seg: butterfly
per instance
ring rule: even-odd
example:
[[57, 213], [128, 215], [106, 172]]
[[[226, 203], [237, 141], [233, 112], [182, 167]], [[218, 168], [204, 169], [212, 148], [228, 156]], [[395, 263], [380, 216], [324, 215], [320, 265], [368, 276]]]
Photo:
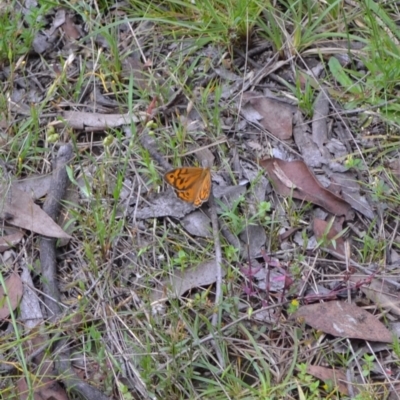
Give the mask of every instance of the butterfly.
[[175, 189], [175, 192], [178, 198], [186, 202], [191, 203], [196, 207], [199, 207], [204, 202], [208, 201], [211, 191], [211, 173], [210, 168], [192, 167], [180, 167], [167, 172], [164, 176], [165, 181]]

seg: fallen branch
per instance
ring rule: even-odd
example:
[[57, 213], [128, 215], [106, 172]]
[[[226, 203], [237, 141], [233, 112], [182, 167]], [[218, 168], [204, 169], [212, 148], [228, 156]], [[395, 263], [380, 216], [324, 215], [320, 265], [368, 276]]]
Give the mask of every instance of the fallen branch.
[[[56, 321], [60, 316], [62, 311], [61, 307], [60, 296], [56, 280], [56, 240], [51, 238], [42, 237], [40, 244], [40, 258], [43, 282], [44, 301], [48, 309], [50, 321]], [[56, 355], [54, 375], [59, 376], [65, 386], [68, 390], [77, 394], [88, 400], [109, 400], [102, 392], [80, 379], [72, 368], [70, 360], [71, 358], [67, 338], [63, 338], [57, 342], [53, 349]], [[72, 159], [73, 153], [72, 145], [68, 144], [60, 147], [56, 158], [53, 164], [53, 177], [49, 193], [43, 206], [43, 210], [55, 221], [59, 211], [61, 201], [65, 193], [68, 183], [66, 168], [67, 163]]]

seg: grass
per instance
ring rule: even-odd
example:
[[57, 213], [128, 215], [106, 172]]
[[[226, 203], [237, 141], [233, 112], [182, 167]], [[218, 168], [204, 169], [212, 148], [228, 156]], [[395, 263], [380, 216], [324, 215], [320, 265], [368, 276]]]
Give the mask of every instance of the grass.
[[[252, 67], [245, 61], [246, 70], [236, 65], [237, 50], [246, 53], [266, 40], [272, 44], [266, 59], [254, 57], [261, 67], [275, 54], [282, 60], [291, 60], [286, 70], [277, 72], [280, 84], [276, 94], [295, 100], [307, 119], [312, 117], [315, 98], [324, 87], [340, 117], [335, 120], [352, 134], [353, 153], [344, 160], [348, 169], [357, 173], [366, 194], [387, 207], [377, 220], [364, 222], [364, 236], [353, 241], [352, 253], [360, 263], [385, 265], [390, 240], [393, 252], [400, 250], [396, 238], [399, 199], [396, 180], [386, 166], [396, 155], [398, 140], [398, 86], [400, 70], [397, 21], [399, 16], [395, 3], [325, 1], [281, 1], [273, 5], [254, 0], [160, 1], [147, 2], [131, 0], [119, 8], [110, 0], [97, 1], [96, 10], [84, 2], [63, 2], [63, 7], [74, 14], [76, 24], [86, 29], [79, 46], [65, 52], [62, 41], [56, 51], [39, 55], [30, 54], [37, 33], [50, 27], [57, 2], [43, 1], [23, 17], [14, 0], [0, 5], [0, 64], [10, 72], [1, 76], [0, 121], [5, 123], [0, 134], [0, 160], [12, 166], [13, 179], [23, 179], [34, 173], [51, 173], [51, 157], [61, 142], [73, 141], [76, 155], [68, 170], [72, 188], [80, 195], [79, 206], [66, 199], [73, 241], [59, 249], [59, 282], [67, 312], [55, 323], [43, 324], [43, 334], [69, 337], [77, 367], [108, 396], [121, 399], [144, 398], [187, 399], [287, 399], [347, 398], [307, 373], [307, 365], [317, 361], [336, 368], [353, 369], [365, 378], [356, 399], [385, 398], [389, 382], [373, 373], [377, 355], [364, 354], [358, 371], [346, 340], [320, 336], [310, 328], [288, 319], [298, 300], [290, 297], [281, 305], [279, 292], [268, 296], [258, 287], [255, 295], [245, 295], [246, 277], [238, 249], [223, 239], [224, 271], [223, 302], [216, 306], [214, 285], [193, 289], [180, 299], [172, 298], [154, 308], [149, 305], [153, 288], [164, 279], [214, 258], [213, 239], [190, 236], [175, 218], [136, 219], [135, 212], [164, 190], [163, 171], [140, 143], [141, 124], [99, 132], [76, 132], [66, 128], [55, 132], [52, 124], [64, 109], [95, 110], [87, 95], [96, 83], [105, 98], [115, 100], [121, 113], [130, 111], [136, 115], [146, 110], [154, 96], [159, 99], [156, 107], [165, 105], [179, 89], [182, 93], [166, 111], [155, 115], [152, 135], [160, 152], [175, 166], [197, 164], [192, 149], [208, 145], [216, 157], [213, 174], [241, 180], [234, 168], [233, 146], [241, 159], [255, 159], [261, 154], [246, 145], [258, 139], [250, 127], [243, 134], [235, 105], [237, 93], [225, 99], [226, 81], [215, 72], [222, 67], [242, 78]], [[277, 254], [288, 267], [286, 271], [298, 284], [306, 275], [317, 284], [327, 276], [340, 281], [340, 269], [336, 263], [326, 264], [291, 240], [291, 249], [283, 249], [278, 238], [283, 227], [300, 227], [305, 244], [309, 238], [310, 206], [291, 198], [276, 202], [273, 197], [249, 205], [249, 198], [259, 181], [258, 177], [247, 186], [247, 192], [229, 207], [222, 205], [219, 218], [235, 237], [249, 224], [263, 224], [272, 254]], [[16, 365], [16, 377], [4, 373], [0, 385], [0, 396], [17, 400], [16, 379], [24, 376], [30, 388], [30, 399], [41, 375], [31, 370], [28, 347], [35, 333], [26, 334], [14, 317], [1, 345], [2, 364]], [[144, 68], [148, 86], [137, 88], [134, 74], [124, 74], [125, 60], [137, 49], [144, 53], [152, 68]], [[32, 268], [38, 264], [37, 239], [34, 235], [21, 246]], [[273, 323], [257, 318], [263, 305], [277, 312], [280, 318]], [[25, 113], [17, 114], [9, 103], [11, 93], [25, 108]], [[311, 73], [318, 62], [324, 67], [319, 75]], [[217, 327], [210, 323], [213, 312], [219, 313]], [[397, 372], [396, 357], [389, 358], [390, 345], [386, 353]], [[381, 138], [368, 143], [363, 138], [377, 135]], [[392, 351], [398, 355], [400, 346], [395, 340]], [[189, 118], [200, 127], [192, 132]], [[32, 271], [38, 289], [41, 277]], [[217, 144], [227, 137], [230, 143]], [[133, 36], [127, 24], [136, 29]], [[354, 112], [362, 106], [367, 112]]]

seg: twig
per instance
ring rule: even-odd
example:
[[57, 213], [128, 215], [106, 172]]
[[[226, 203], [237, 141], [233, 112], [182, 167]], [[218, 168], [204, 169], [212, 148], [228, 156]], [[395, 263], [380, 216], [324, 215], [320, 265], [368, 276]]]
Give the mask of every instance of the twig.
[[[366, 274], [372, 274], [374, 271], [370, 268], [368, 268], [364, 267], [356, 262], [352, 259], [349, 259], [349, 264], [354, 267]], [[331, 249], [327, 248], [320, 248], [324, 251], [341, 260], [346, 261], [346, 257], [343, 255]], [[400, 283], [392, 279], [385, 277], [383, 278], [381, 278], [381, 279], [399, 289], [400, 289]]]
[[[215, 329], [218, 325], [218, 317], [220, 314], [220, 309], [222, 297], [222, 254], [219, 236], [219, 229], [218, 218], [214, 199], [211, 188], [211, 191], [208, 202], [210, 209], [210, 213], [209, 215], [211, 220], [214, 240], [215, 260], [217, 265], [216, 288], [216, 310], [213, 314], [211, 323]], [[151, 138], [148, 133], [149, 129], [148, 124], [141, 133], [140, 136], [140, 140], [143, 147], [147, 149], [153, 159], [167, 171], [172, 168], [170, 165], [158, 151], [154, 141]], [[209, 167], [212, 162], [213, 157], [208, 149], [203, 148], [196, 151], [196, 156], [201, 164], [206, 163]], [[225, 367], [225, 362], [219, 347], [214, 338], [213, 343], [222, 371]]]
[[[43, 281], [43, 291], [46, 295], [44, 301], [51, 313], [50, 320], [55, 321], [61, 313], [60, 300], [60, 295], [56, 281], [56, 240], [42, 237], [40, 244], [40, 257]], [[56, 355], [55, 365], [56, 375], [60, 376], [63, 383], [68, 389], [88, 400], [109, 400], [102, 392], [80, 379], [72, 368], [70, 360], [70, 353], [66, 337], [57, 342], [54, 349]], [[72, 145], [68, 144], [60, 147], [56, 158], [53, 164], [53, 177], [49, 193], [42, 209], [55, 221], [60, 208], [60, 203], [66, 191], [68, 180], [66, 169], [66, 164], [72, 159], [73, 153]]]
[[[50, 319], [54, 321], [61, 313], [61, 309], [59, 300], [60, 296], [57, 285], [56, 278], [56, 239], [42, 237], [40, 244], [40, 260], [42, 269], [43, 283], [43, 291], [46, 295], [44, 299], [45, 304], [51, 312]], [[53, 177], [48, 195], [42, 209], [54, 220], [57, 218], [60, 207], [60, 203], [65, 193], [67, 187], [68, 179], [65, 167], [68, 162], [72, 159], [73, 152], [72, 145], [66, 145], [60, 147], [56, 158], [53, 163]]]
[[231, 232], [226, 224], [222, 221], [220, 223], [220, 229], [222, 234], [227, 241], [233, 248], [237, 250], [240, 255], [243, 259], [247, 259], [247, 254], [246, 250], [242, 245], [241, 241], [232, 233]]
[[149, 135], [150, 129], [146, 126], [140, 134], [140, 140], [141, 144], [149, 153], [152, 158], [166, 171], [170, 170], [173, 168], [158, 151], [157, 148], [155, 139], [154, 139]]
[[[215, 256], [215, 260], [217, 265], [216, 284], [216, 289], [215, 310], [212, 316], [212, 325], [214, 328], [218, 327], [219, 315], [221, 315], [222, 293], [222, 254], [219, 233], [218, 217], [217, 215], [216, 206], [213, 195], [212, 190], [211, 191], [208, 203], [210, 207], [210, 213], [214, 243]], [[217, 343], [214, 338], [213, 342], [214, 346], [220, 365], [223, 371], [225, 368], [225, 362], [220, 349]]]

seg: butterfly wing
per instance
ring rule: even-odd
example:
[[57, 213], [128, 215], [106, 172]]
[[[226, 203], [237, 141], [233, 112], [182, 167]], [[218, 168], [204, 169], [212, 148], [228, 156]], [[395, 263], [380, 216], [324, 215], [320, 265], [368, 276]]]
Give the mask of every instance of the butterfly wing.
[[177, 168], [166, 173], [164, 177], [167, 183], [173, 187], [178, 198], [186, 202], [193, 203], [194, 207], [199, 207], [204, 201], [208, 200], [211, 187], [211, 174], [209, 168], [187, 167]]
[[191, 191], [179, 191], [175, 190], [175, 193], [178, 198], [184, 201], [189, 203], [193, 203], [194, 201], [193, 195]]
[[168, 184], [172, 186], [175, 190], [180, 192], [185, 191], [191, 188], [196, 185], [196, 182], [200, 179], [203, 172], [203, 168], [189, 167], [185, 167], [183, 168], [177, 168], [167, 172], [164, 176], [164, 178]]
[[193, 202], [194, 207], [198, 207], [208, 200], [211, 192], [211, 172], [209, 168], [205, 168], [207, 169], [204, 169], [204, 174], [203, 178], [200, 183], [196, 196]]

